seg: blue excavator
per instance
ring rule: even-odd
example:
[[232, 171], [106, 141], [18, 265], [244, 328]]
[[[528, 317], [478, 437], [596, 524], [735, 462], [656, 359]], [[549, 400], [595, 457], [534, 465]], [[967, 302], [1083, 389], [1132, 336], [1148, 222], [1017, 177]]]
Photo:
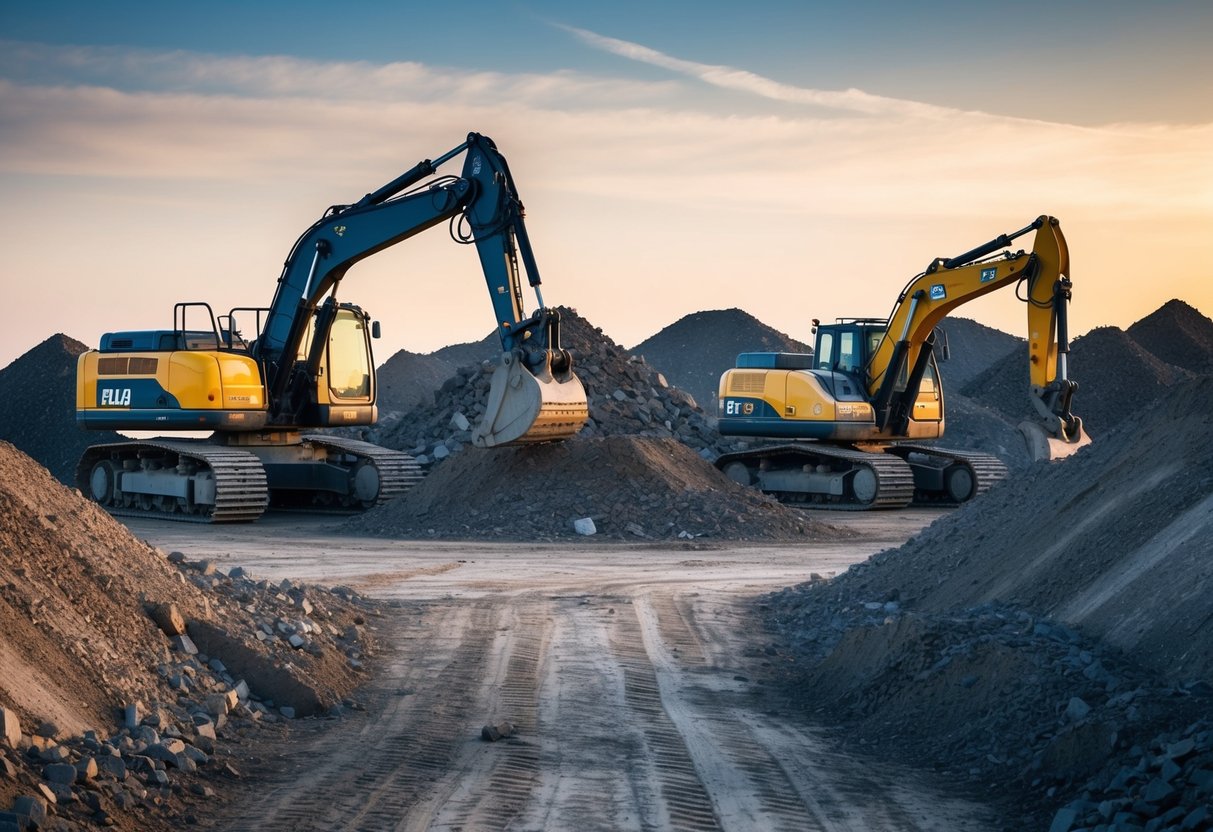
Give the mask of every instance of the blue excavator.
[[[540, 277], [523, 220], [524, 211], [507, 164], [490, 138], [472, 132], [462, 144], [432, 161], [426, 160], [352, 204], [332, 206], [294, 243], [269, 307], [237, 307], [217, 317], [207, 302], [177, 303], [172, 329], [105, 333], [98, 348], [78, 357], [77, 421], [83, 428], [132, 431], [213, 431], [208, 439], [161, 438], [95, 445], [85, 452], [75, 473], [79, 489], [113, 514], [205, 522], [252, 522], [270, 505], [356, 511], [385, 503], [421, 478], [417, 463], [406, 454], [333, 433], [304, 433], [305, 429], [372, 425], [377, 420], [376, 383], [371, 338], [379, 336], [379, 324], [355, 304], [337, 301], [337, 290], [351, 265], [445, 221], [455, 242], [475, 245], [487, 284], [503, 352], [491, 380], [485, 415], [473, 430], [472, 443], [481, 448], [562, 440], [576, 433], [589, 417], [585, 390], [573, 371], [571, 355], [560, 346], [560, 312], [543, 306]], [[525, 273], [539, 308], [526, 315], [520, 274]], [[257, 337], [247, 342], [237, 327], [237, 316], [255, 318]], [[439, 166], [463, 155], [462, 175], [437, 175]]]

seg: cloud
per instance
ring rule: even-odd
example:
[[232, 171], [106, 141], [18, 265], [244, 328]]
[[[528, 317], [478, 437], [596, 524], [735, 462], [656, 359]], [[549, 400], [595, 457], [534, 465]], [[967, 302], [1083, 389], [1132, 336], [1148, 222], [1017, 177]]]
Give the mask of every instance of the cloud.
[[748, 71], [726, 66], [699, 63], [677, 58], [639, 44], [609, 37], [568, 25], [555, 24], [595, 48], [633, 60], [664, 68], [680, 74], [690, 76], [716, 87], [748, 93], [776, 101], [817, 106], [871, 115], [903, 115], [924, 118], [938, 118], [956, 115], [961, 111], [920, 102], [877, 96], [854, 88], [841, 91], [828, 91], [798, 87], [782, 83]]
[[226, 56], [177, 50], [163, 51], [122, 47], [63, 46], [0, 40], [0, 77], [27, 79], [32, 84], [48, 86], [102, 86], [131, 91], [182, 92], [250, 98], [292, 98], [388, 102], [401, 99], [461, 103], [483, 103], [496, 97], [513, 102], [575, 108], [582, 101], [607, 102], [657, 100], [670, 96], [679, 84], [672, 82], [644, 82], [592, 77], [571, 70], [546, 74], [474, 71], [452, 67], [430, 66], [415, 62], [318, 61], [289, 56]]

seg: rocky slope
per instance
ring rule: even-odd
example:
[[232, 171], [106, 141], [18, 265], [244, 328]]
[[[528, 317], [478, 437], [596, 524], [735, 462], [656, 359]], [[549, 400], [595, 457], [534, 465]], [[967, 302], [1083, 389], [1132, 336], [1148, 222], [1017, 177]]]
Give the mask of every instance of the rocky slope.
[[1213, 736], [1201, 722], [1213, 692], [1213, 601], [1201, 590], [1211, 575], [1208, 540], [1213, 531], [1213, 446], [1207, 442], [1207, 414], [1213, 406], [1213, 377], [1180, 384], [1067, 461], [1033, 467], [932, 525], [901, 548], [883, 553], [832, 581], [800, 586], [768, 599], [767, 618], [800, 669], [792, 676], [799, 689], [815, 692], [805, 704], [842, 721], [859, 736], [898, 748], [993, 789], [1016, 789], [1024, 807], [1065, 805], [1076, 829], [1099, 814], [1104, 801], [1140, 825], [1163, 815], [1180, 821], [1208, 801], [1213, 787]]
[[234, 570], [225, 576], [208, 563], [190, 562], [149, 547], [89, 501], [55, 481], [44, 468], [9, 444], [0, 441], [0, 724], [0, 812], [11, 805], [59, 814], [63, 830], [114, 824], [123, 829], [174, 829], [188, 823], [231, 770], [232, 744], [259, 725], [337, 708], [364, 677], [360, 665], [367, 647], [360, 624], [366, 611], [343, 594], [284, 582], [272, 585]]

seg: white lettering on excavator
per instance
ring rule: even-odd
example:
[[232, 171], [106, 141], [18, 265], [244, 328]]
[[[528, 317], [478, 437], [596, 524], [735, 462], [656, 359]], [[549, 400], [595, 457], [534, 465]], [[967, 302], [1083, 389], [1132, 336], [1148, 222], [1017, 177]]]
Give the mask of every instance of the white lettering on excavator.
[[101, 390], [100, 401], [100, 406], [114, 406], [129, 407], [131, 403], [131, 388], [107, 388]]
[[482, 162], [481, 156], [478, 154], [473, 157], [472, 164], [472, 175], [479, 175], [481, 170]]

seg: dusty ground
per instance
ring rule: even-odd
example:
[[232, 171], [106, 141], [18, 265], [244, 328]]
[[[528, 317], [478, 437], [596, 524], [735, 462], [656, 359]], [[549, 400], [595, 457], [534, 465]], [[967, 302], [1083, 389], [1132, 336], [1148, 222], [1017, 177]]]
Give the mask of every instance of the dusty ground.
[[[918, 511], [845, 517], [859, 537], [852, 541], [744, 548], [697, 543], [599, 546], [405, 542], [330, 536], [329, 521], [275, 515], [251, 528], [204, 528], [134, 522], [133, 531], [153, 543], [268, 576], [348, 584], [391, 605], [378, 622], [378, 639], [395, 650], [361, 698], [362, 710], [337, 721], [299, 720], [275, 747], [247, 746], [246, 778], [227, 807], [208, 823], [214, 829], [637, 829], [940, 830], [1000, 828], [999, 812], [942, 784], [863, 756], [845, 753], [786, 709], [785, 699], [764, 681], [776, 671], [744, 609], [753, 596], [816, 574], [829, 575], [915, 533], [939, 512]], [[504, 721], [517, 725], [517, 736], [494, 744], [480, 740], [481, 726]]]

